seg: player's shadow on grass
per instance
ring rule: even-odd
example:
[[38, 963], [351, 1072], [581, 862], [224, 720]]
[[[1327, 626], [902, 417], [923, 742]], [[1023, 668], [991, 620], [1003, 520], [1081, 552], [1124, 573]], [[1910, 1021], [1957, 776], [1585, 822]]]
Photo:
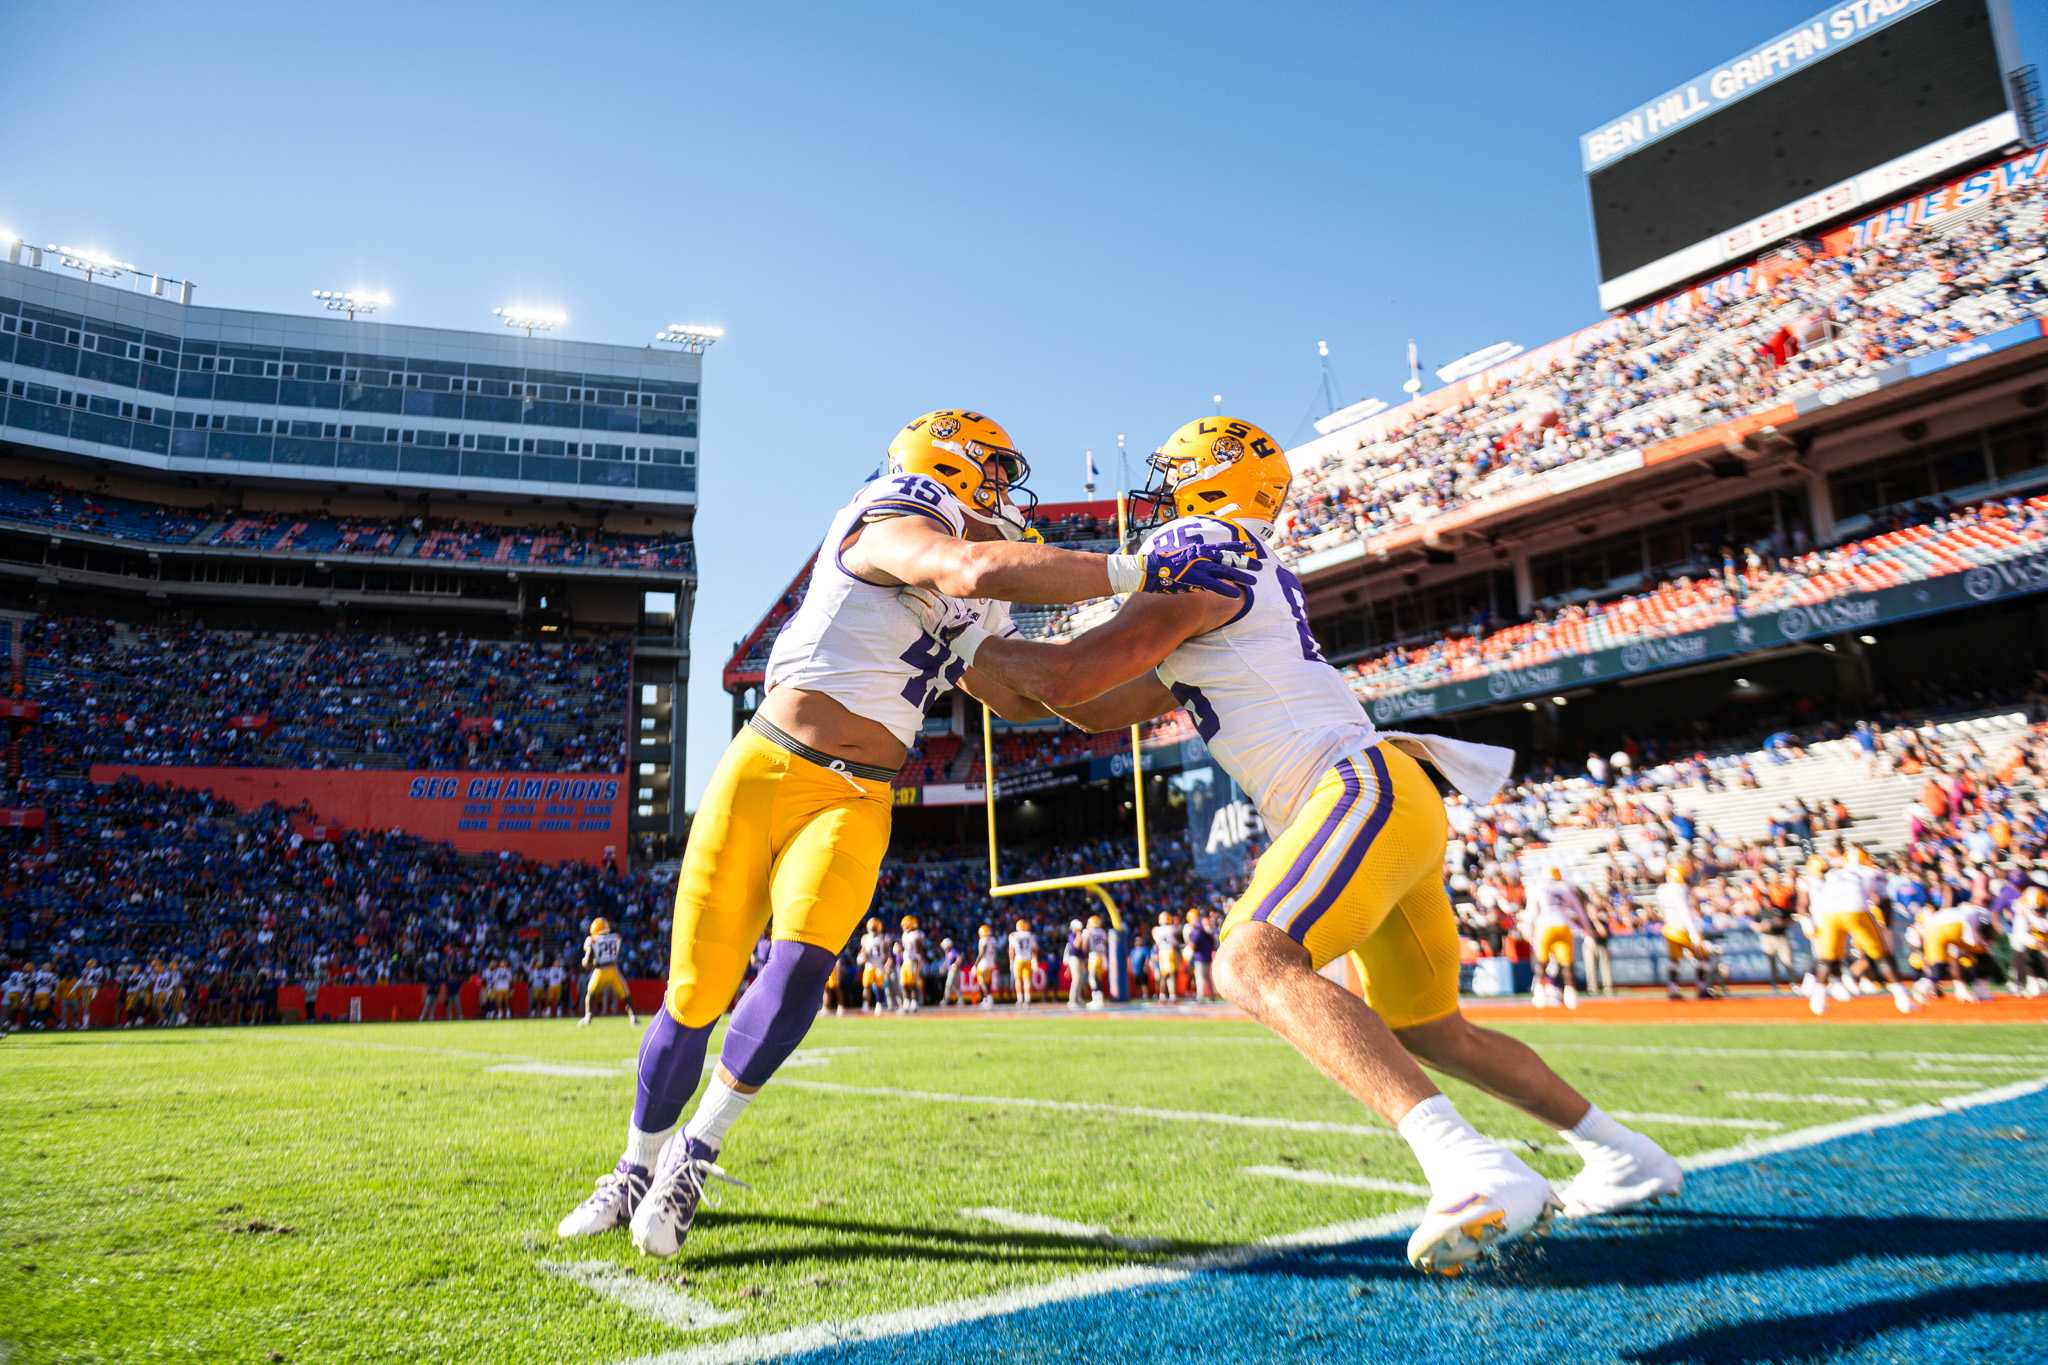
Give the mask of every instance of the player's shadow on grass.
[[1941, 1323], [2048, 1312], [2048, 1281], [2028, 1281], [1939, 1289], [1905, 1297], [1868, 1301], [1818, 1314], [1732, 1323], [1691, 1333], [1654, 1348], [1625, 1353], [1622, 1358], [1637, 1365], [1699, 1365], [1704, 1362], [1799, 1362], [1832, 1357], [1889, 1333], [1909, 1331]]
[[[692, 1242], [691, 1264], [756, 1266], [783, 1256], [804, 1261], [886, 1259], [912, 1261], [1007, 1263], [1070, 1263], [1078, 1267], [1133, 1260], [1130, 1252], [1085, 1239], [1010, 1229], [896, 1224], [864, 1219], [721, 1211], [704, 1216], [705, 1227], [742, 1226], [785, 1229], [793, 1234], [790, 1245], [782, 1249], [756, 1247], [698, 1255]], [[1218, 1244], [1174, 1240], [1161, 1242], [1151, 1254], [1168, 1261], [1219, 1250]]]

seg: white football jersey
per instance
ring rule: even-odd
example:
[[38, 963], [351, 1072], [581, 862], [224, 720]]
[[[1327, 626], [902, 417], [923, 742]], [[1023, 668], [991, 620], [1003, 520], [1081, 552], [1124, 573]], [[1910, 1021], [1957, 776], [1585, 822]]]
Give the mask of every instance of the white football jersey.
[[1029, 931], [1013, 931], [1009, 936], [1009, 950], [1012, 958], [1035, 959], [1038, 952], [1038, 945], [1036, 935]]
[[[1309, 627], [1302, 585], [1271, 548], [1260, 542], [1263, 551], [1241, 610], [1224, 625], [1180, 644], [1155, 671], [1183, 706], [1211, 754], [1255, 802], [1269, 830], [1284, 829], [1329, 767], [1377, 742], [1378, 734], [1361, 703], [1337, 671], [1326, 662]], [[1249, 535], [1214, 517], [1183, 517], [1152, 533], [1144, 542], [1143, 551], [1169, 550], [1195, 544], [1229, 545]]]
[[889, 957], [887, 941], [884, 935], [873, 932], [863, 933], [859, 950], [859, 959], [864, 965], [878, 967], [887, 965]]
[[900, 941], [903, 958], [906, 963], [915, 966], [921, 966], [924, 960], [925, 936], [920, 929], [908, 929], [903, 932]]
[[1964, 941], [1967, 945], [1981, 947], [1985, 945], [1992, 927], [1989, 910], [1972, 902], [1938, 911], [1931, 917], [1935, 925], [1957, 924], [1962, 927]]
[[587, 951], [592, 966], [600, 968], [614, 966], [619, 961], [622, 950], [621, 937], [613, 931], [598, 935], [590, 935], [587, 939]]
[[1546, 878], [1537, 888], [1534, 899], [1536, 903], [1535, 926], [1539, 932], [1554, 925], [1583, 928], [1586, 924], [1582, 900], [1577, 890], [1567, 882], [1551, 881]]
[[[958, 500], [938, 482], [919, 474], [898, 474], [875, 479], [835, 515], [815, 561], [803, 600], [777, 637], [765, 673], [765, 691], [784, 684], [830, 696], [852, 712], [882, 724], [906, 747], [916, 739], [927, 705], [955, 682], [963, 667], [945, 646], [925, 634], [914, 616], [897, 599], [898, 589], [855, 577], [841, 562], [840, 546], [863, 522], [898, 516], [925, 516], [956, 538], [964, 533], [964, 512]], [[962, 602], [992, 635], [1013, 634], [1007, 604], [975, 599]]]
[[1812, 900], [1813, 913], [1817, 916], [1859, 911], [1870, 908], [1883, 875], [1872, 869], [1847, 866], [1830, 868], [1822, 877]]
[[995, 964], [999, 950], [999, 940], [992, 934], [977, 938], [977, 964], [991, 966]]
[[1160, 959], [1171, 959], [1176, 956], [1180, 942], [1180, 932], [1176, 925], [1155, 925], [1152, 932], [1155, 952]]
[[1690, 889], [1680, 884], [1667, 882], [1657, 887], [1656, 900], [1667, 935], [1684, 934], [1698, 935], [1699, 924]]

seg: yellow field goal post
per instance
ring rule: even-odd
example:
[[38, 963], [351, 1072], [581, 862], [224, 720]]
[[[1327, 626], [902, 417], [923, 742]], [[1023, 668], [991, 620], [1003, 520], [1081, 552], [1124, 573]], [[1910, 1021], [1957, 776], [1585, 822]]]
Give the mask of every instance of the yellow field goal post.
[[[987, 823], [990, 895], [997, 898], [1069, 888], [1086, 888], [1103, 904], [1112, 927], [1120, 932], [1125, 929], [1117, 903], [1104, 887], [1113, 883], [1143, 880], [1150, 876], [1145, 799], [1140, 740], [1141, 727], [1134, 723], [1129, 730], [1131, 780], [1133, 784], [1132, 805], [1136, 820], [1137, 864], [1129, 867], [1004, 884], [1000, 873], [996, 775], [991, 712], [983, 707], [983, 725], [985, 810]], [[1117, 499], [1117, 538], [1120, 551], [1126, 549], [1129, 538], [1128, 493], [1119, 492]]]

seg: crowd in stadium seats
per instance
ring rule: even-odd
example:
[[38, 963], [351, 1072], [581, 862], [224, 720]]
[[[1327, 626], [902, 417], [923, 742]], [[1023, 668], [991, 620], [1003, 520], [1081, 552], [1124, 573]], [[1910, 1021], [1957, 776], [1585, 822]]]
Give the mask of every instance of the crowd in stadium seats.
[[1464, 404], [1385, 429], [1385, 434], [1297, 471], [1293, 496], [1276, 536], [1283, 554], [1306, 553], [1421, 522], [1527, 481], [1563, 464], [1644, 446], [1716, 424], [1868, 372], [1876, 366], [2000, 329], [2048, 305], [2048, 236], [2043, 209], [2048, 191], [2036, 184], [1995, 202], [1982, 217], [1883, 237], [1845, 255], [1809, 255], [1758, 294], [1709, 298], [1688, 311], [1651, 309], [1588, 331], [1574, 353], [1501, 369], [1506, 377]]
[[[1766, 748], [1709, 759], [1697, 753], [1659, 762], [1592, 756], [1587, 775], [1523, 781], [1484, 809], [1451, 802], [1455, 838], [1446, 865], [1470, 955], [1527, 955], [1528, 880], [1553, 857], [1549, 845], [1567, 830], [1598, 831], [1592, 855], [1569, 873], [1584, 894], [1599, 942], [1662, 928], [1652, 890], [1676, 867], [1712, 936], [1738, 927], [1784, 938], [1802, 905], [1800, 881], [1809, 858], [1845, 860], [1873, 844], [1868, 811], [1856, 811], [1829, 791], [1785, 792], [1758, 837], [1728, 837], [1673, 800], [1674, 792], [1757, 788], [1761, 769], [1806, 758], [1808, 741], [1783, 732]], [[2048, 888], [2048, 722], [2025, 727], [1987, 747], [1971, 729], [1911, 723], [1888, 727], [1866, 721], [1823, 741], [1871, 777], [1902, 774], [1922, 780], [1898, 847], [1875, 846], [1872, 861], [1884, 873], [1884, 906], [1896, 958], [1903, 963], [1914, 943], [1914, 917], [1922, 910], [1978, 905], [2024, 964], [2027, 952], [2048, 947], [2048, 940], [2014, 916], [2014, 904], [2030, 887]], [[1986, 964], [2014, 956], [2003, 943], [1985, 943]], [[2015, 989], [2032, 983], [2023, 967], [2007, 978]], [[1782, 966], [1785, 983], [1793, 979], [1789, 954]], [[1770, 979], [1777, 982], [1780, 963], [1770, 958]]]
[[[494, 858], [462, 857], [452, 847], [398, 834], [347, 831], [326, 842], [305, 839], [295, 830], [295, 813], [275, 806], [244, 812], [209, 795], [128, 781], [102, 787], [62, 778], [39, 785], [33, 796], [48, 813], [52, 833], [0, 830], [0, 905], [6, 911], [4, 954], [75, 980], [88, 961], [120, 974], [156, 960], [182, 974], [191, 1018], [209, 1022], [251, 1022], [272, 1017], [277, 987], [340, 984], [463, 980], [487, 963], [504, 960], [521, 972], [561, 958], [573, 970], [588, 920], [602, 914], [624, 933], [628, 974], [660, 976], [666, 963], [668, 891], [640, 873], [626, 875], [576, 862], [542, 865], [507, 853]], [[214, 1006], [248, 995], [251, 1011], [228, 1018], [195, 1008], [202, 987]]]
[[514, 527], [437, 517], [386, 519], [338, 516], [315, 512], [253, 512], [236, 509], [171, 507], [132, 499], [90, 493], [46, 481], [0, 480], [0, 519], [75, 530], [138, 543], [232, 548], [336, 557], [372, 556], [487, 563], [688, 571], [694, 568], [694, 542], [686, 537], [640, 535], [570, 526]]
[[619, 638], [569, 640], [559, 644], [490, 641], [442, 633], [382, 634], [348, 631], [254, 634], [193, 626], [134, 628], [85, 616], [45, 616], [25, 626], [26, 696], [42, 704], [42, 721], [29, 742], [29, 755], [42, 769], [82, 767], [95, 762], [197, 766], [345, 768], [456, 767], [559, 772], [618, 772], [623, 766], [631, 645]]
[[1793, 555], [1770, 555], [1760, 546], [1724, 553], [1719, 571], [1675, 577], [1651, 590], [1604, 602], [1586, 601], [1535, 615], [1532, 620], [1483, 633], [1444, 634], [1412, 648], [1398, 648], [1348, 666], [1356, 688], [1367, 697], [1419, 687], [1458, 682], [1503, 669], [1527, 667], [1645, 639], [1687, 633], [1739, 619], [1960, 572], [1978, 565], [2037, 551], [2048, 539], [2048, 495], [1986, 502], [1826, 549]]

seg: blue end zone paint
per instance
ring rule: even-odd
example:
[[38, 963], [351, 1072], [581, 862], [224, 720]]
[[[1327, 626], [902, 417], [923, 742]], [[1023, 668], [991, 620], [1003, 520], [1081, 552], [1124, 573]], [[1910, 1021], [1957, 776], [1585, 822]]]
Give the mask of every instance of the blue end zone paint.
[[[1682, 1205], [1641, 1216], [1565, 1225], [1548, 1241], [1523, 1247], [1502, 1264], [1455, 1281], [1426, 1281], [1404, 1264], [1404, 1236], [1292, 1256], [1233, 1271], [820, 1352], [810, 1358], [838, 1361], [1242, 1361], [1543, 1362], [1614, 1360], [1660, 1365], [1688, 1362], [1927, 1361], [2011, 1362], [2048, 1360], [2048, 1093], [1690, 1175]], [[1352, 1206], [1332, 1201], [1333, 1221]]]

